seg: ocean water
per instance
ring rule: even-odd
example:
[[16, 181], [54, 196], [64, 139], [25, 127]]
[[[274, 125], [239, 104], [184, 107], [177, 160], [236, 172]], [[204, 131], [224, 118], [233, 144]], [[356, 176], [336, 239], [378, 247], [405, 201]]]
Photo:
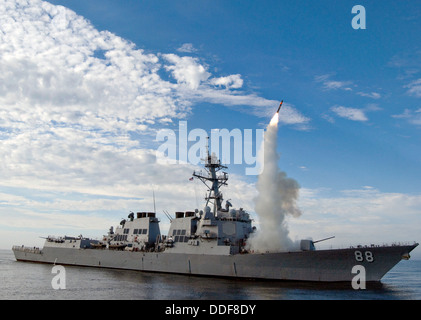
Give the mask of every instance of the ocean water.
[[214, 278], [129, 271], [65, 266], [66, 289], [53, 289], [54, 278], [56, 274], [52, 273], [52, 265], [29, 263], [16, 261], [11, 250], [0, 250], [0, 299], [29, 300], [121, 300], [163, 300], [169, 302], [179, 300], [325, 300], [421, 300], [421, 260], [414, 260], [402, 261], [383, 278], [381, 283], [369, 286], [364, 290], [353, 290], [350, 284], [320, 284], [293, 282], [278, 282]]

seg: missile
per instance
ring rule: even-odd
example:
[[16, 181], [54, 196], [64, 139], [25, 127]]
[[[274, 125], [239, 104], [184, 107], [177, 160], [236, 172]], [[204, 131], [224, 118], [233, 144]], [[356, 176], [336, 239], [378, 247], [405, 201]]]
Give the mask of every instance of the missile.
[[283, 100], [282, 100], [278, 108], [277, 112], [278, 114], [282, 106], [283, 102]]

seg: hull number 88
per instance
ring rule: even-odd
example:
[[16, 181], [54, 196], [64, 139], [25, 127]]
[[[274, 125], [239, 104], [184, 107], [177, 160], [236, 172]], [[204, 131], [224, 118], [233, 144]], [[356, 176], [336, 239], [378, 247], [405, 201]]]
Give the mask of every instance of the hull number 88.
[[354, 252], [356, 261], [361, 262], [365, 260], [370, 263], [374, 261], [374, 257], [371, 251], [364, 251], [362, 252], [358, 250], [357, 250]]

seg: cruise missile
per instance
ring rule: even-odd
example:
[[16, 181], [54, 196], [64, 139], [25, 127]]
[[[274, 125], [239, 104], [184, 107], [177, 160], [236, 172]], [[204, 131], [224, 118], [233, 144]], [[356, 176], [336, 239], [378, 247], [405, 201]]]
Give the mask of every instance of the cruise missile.
[[278, 108], [277, 112], [278, 114], [282, 106], [283, 102], [283, 100], [282, 100]]

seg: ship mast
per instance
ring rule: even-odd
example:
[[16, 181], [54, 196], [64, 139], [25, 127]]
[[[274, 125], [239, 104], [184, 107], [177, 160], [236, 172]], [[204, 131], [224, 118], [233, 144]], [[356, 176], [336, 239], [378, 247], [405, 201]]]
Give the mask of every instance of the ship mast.
[[214, 154], [211, 155], [209, 151], [209, 137], [207, 137], [207, 155], [205, 159], [201, 159], [205, 162], [205, 170], [207, 171], [207, 175], [194, 171], [193, 176], [201, 180], [207, 187], [209, 194], [205, 197], [206, 201], [206, 207], [213, 199], [214, 211], [214, 216], [216, 216], [217, 211], [222, 209], [223, 194], [218, 189], [223, 185], [227, 185], [228, 176], [226, 172], [222, 172], [222, 174], [217, 174], [220, 170], [228, 168], [225, 166], [221, 165], [220, 160], [216, 158]]

